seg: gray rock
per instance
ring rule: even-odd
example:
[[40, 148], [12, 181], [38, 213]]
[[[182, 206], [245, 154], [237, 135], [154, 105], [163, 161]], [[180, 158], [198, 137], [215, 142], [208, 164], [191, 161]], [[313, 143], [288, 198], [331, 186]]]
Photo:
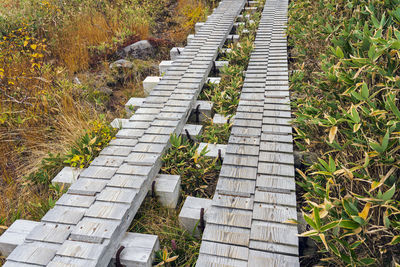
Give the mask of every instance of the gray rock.
[[112, 95], [113, 91], [112, 89], [106, 86], [104, 86], [99, 88], [98, 87], [98, 91], [103, 93], [107, 95]]
[[129, 69], [134, 67], [133, 63], [129, 61], [124, 59], [120, 59], [110, 64], [110, 69]]
[[141, 40], [124, 48], [123, 51], [124, 57], [128, 57], [139, 58], [141, 59], [146, 58], [150, 56], [154, 53], [154, 48], [151, 43], [147, 40]]

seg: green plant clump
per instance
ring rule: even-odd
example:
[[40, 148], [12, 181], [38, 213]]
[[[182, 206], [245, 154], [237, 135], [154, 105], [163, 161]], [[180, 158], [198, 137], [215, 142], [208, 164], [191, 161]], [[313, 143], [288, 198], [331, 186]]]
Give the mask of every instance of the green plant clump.
[[37, 171], [30, 173], [26, 178], [27, 180], [37, 184], [49, 185], [54, 177], [64, 166], [68, 166], [80, 168], [84, 168], [88, 166], [99, 153], [114, 137], [117, 131], [109, 125], [101, 122], [93, 122], [93, 128], [88, 131], [78, 140], [75, 143], [67, 154], [63, 155], [57, 154], [58, 155], [51, 154], [43, 160]]
[[290, 7], [288, 32], [290, 39], [291, 53], [295, 60], [292, 68], [296, 72], [291, 76], [295, 116], [294, 126], [296, 131], [295, 140], [297, 147], [304, 151], [310, 158], [304, 170], [299, 170], [299, 184], [304, 192], [304, 218], [312, 229], [302, 235], [314, 238], [320, 245], [320, 251], [325, 260], [343, 266], [398, 266], [400, 246], [400, 186], [399, 182], [400, 170], [400, 113], [399, 108], [400, 68], [400, 0], [370, 1], [358, 1], [299, 0], [291, 2]]

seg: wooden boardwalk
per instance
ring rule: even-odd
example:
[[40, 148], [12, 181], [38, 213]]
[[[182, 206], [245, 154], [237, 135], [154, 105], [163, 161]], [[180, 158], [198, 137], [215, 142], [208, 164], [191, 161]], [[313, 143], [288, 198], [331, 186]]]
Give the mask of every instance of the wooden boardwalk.
[[34, 228], [26, 238], [24, 243], [16, 248], [7, 259], [4, 267], [17, 266], [107, 266], [115, 253], [123, 237], [161, 167], [161, 156], [169, 146], [169, 138], [172, 133], [180, 134], [188, 118], [196, 100], [224, 43], [233, 26], [235, 19], [244, 7], [246, 0], [223, 0], [197, 33], [195, 37], [191, 40], [141, 106], [118, 133], [116, 138], [86, 170], [82, 172], [79, 178], [43, 218], [41, 224]]
[[297, 219], [295, 189], [293, 148], [290, 121], [291, 116], [289, 98], [286, 27], [288, 2], [267, 0], [262, 15], [255, 41], [255, 48], [251, 55], [238, 108], [230, 137], [212, 205], [208, 212], [207, 223], [204, 233], [197, 266], [255, 266], [299, 266], [297, 226], [286, 223], [290, 219]]
[[[108, 266], [136, 213], [160, 170], [162, 154], [169, 148], [169, 135], [181, 133], [218, 55], [233, 27], [235, 20], [245, 6], [247, 0], [222, 0], [217, 8], [173, 61], [163, 77], [134, 114], [117, 133], [117, 138], [110, 143], [70, 187], [67, 193], [63, 195], [35, 228], [26, 237], [24, 242], [13, 250], [4, 266], [54, 266], [61, 267], [86, 266]], [[292, 139], [291, 135], [287, 55], [287, 46], [285, 34], [288, 0], [267, 0], [262, 15], [246, 75], [239, 104], [224, 158], [216, 191], [211, 208], [207, 212], [206, 223], [197, 266], [299, 266], [297, 227], [287, 223], [288, 219], [296, 218], [296, 207]]]

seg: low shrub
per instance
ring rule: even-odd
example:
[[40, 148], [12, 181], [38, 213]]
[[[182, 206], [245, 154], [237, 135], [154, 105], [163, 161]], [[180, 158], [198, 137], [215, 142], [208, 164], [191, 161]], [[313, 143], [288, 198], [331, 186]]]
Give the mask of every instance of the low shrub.
[[323, 261], [348, 266], [385, 266], [399, 264], [398, 254], [400, 239], [400, 192], [399, 177], [400, 157], [398, 151], [400, 147], [400, 113], [399, 109], [400, 67], [400, 32], [398, 28], [400, 21], [400, 9], [398, 0], [379, 1], [352, 1], [302, 0], [291, 2], [290, 6], [288, 31], [294, 72], [291, 78], [293, 94], [295, 140], [297, 147], [303, 150], [309, 157], [303, 170], [298, 170], [298, 183], [304, 191], [303, 198], [304, 218], [312, 228], [302, 236], [308, 236], [319, 242]]

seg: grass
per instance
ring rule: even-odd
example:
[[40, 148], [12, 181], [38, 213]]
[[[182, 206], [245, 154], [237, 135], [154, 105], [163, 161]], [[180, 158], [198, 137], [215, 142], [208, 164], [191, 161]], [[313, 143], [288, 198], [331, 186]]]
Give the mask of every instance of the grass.
[[290, 67], [295, 71], [291, 77], [291, 88], [293, 92], [295, 138], [296, 146], [308, 156], [304, 168], [298, 171], [298, 183], [302, 190], [304, 216], [311, 229], [302, 236], [308, 236], [318, 242], [323, 265], [347, 266], [397, 266], [400, 262], [398, 255], [400, 240], [400, 223], [399, 206], [400, 202], [399, 175], [399, 140], [400, 120], [399, 103], [400, 33], [398, 29], [400, 22], [400, 2], [395, 0], [383, 1], [313, 1], [304, 0], [292, 2], [290, 6], [288, 31], [292, 57], [295, 61]]

